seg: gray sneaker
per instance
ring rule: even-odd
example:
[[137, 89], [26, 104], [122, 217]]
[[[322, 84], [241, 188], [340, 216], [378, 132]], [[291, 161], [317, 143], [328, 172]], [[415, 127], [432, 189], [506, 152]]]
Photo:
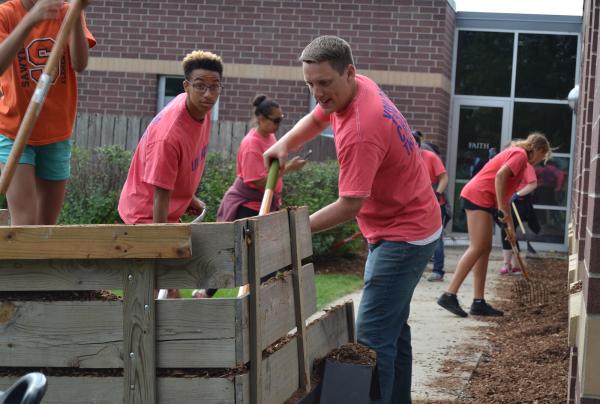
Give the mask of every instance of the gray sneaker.
[[428, 278], [427, 280], [430, 282], [442, 282], [443, 280], [444, 275], [437, 272], [432, 272]]

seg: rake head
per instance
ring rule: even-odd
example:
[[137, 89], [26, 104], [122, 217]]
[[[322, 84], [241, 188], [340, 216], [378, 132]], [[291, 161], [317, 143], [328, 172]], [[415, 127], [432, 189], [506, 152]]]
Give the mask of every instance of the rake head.
[[518, 279], [513, 284], [513, 290], [517, 299], [518, 303], [529, 305], [536, 304], [546, 304], [548, 300], [548, 293], [546, 289], [543, 284], [537, 283], [530, 280], [522, 279]]

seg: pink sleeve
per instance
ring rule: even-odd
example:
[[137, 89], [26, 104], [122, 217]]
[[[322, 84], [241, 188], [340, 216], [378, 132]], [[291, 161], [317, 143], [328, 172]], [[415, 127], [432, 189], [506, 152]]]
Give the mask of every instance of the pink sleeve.
[[515, 152], [510, 153], [507, 159], [503, 165], [508, 166], [512, 173], [516, 177], [522, 177], [528, 163], [526, 154], [517, 151], [513, 151]]
[[242, 178], [246, 184], [265, 178], [267, 176], [267, 172], [264, 164], [263, 157], [261, 153], [253, 150], [246, 150], [241, 157], [241, 166], [240, 170]]
[[440, 176], [442, 174], [447, 172], [440, 158], [434, 153], [433, 155], [432, 162], [433, 173], [436, 178]]
[[147, 145], [145, 158], [146, 162], [142, 180], [146, 183], [168, 190], [174, 190], [178, 172], [179, 154], [174, 146], [164, 141], [157, 141]]
[[314, 109], [313, 108], [312, 114], [314, 118], [318, 121], [323, 122], [330, 122], [329, 115], [324, 112], [318, 103]]
[[339, 197], [370, 197], [372, 186], [376, 173], [385, 154], [383, 150], [374, 144], [365, 142], [351, 144], [339, 150], [338, 157], [340, 167], [339, 178]]
[[526, 183], [524, 184], [529, 184], [537, 181], [535, 170], [531, 164], [527, 163], [526, 169], [524, 175], [522, 182]]

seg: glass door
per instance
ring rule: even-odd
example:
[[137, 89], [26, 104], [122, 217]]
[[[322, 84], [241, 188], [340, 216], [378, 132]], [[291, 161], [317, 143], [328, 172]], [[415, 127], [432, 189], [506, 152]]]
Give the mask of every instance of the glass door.
[[480, 170], [487, 161], [497, 153], [510, 141], [509, 128], [509, 113], [510, 101], [489, 101], [456, 97], [452, 117], [452, 139], [449, 160], [450, 164], [449, 171], [450, 177], [449, 196], [453, 202], [453, 216], [451, 227], [451, 232], [467, 232], [466, 217], [460, 206], [460, 193], [465, 184]]

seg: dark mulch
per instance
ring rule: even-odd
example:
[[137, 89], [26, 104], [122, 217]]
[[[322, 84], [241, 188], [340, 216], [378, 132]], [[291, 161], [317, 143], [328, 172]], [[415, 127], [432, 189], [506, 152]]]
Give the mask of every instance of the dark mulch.
[[568, 336], [568, 298], [569, 290], [567, 285], [568, 263], [565, 259], [529, 259], [530, 275], [535, 287], [543, 289], [547, 303], [535, 304], [521, 304], [522, 296], [517, 294], [523, 291], [515, 286], [519, 283], [513, 278], [506, 278], [500, 289], [500, 296], [509, 299], [504, 304], [505, 316], [494, 320], [497, 324], [484, 331], [492, 349], [482, 355], [480, 362], [460, 400], [475, 403], [556, 403], [565, 402], [567, 395], [568, 365], [569, 353], [567, 340]]

